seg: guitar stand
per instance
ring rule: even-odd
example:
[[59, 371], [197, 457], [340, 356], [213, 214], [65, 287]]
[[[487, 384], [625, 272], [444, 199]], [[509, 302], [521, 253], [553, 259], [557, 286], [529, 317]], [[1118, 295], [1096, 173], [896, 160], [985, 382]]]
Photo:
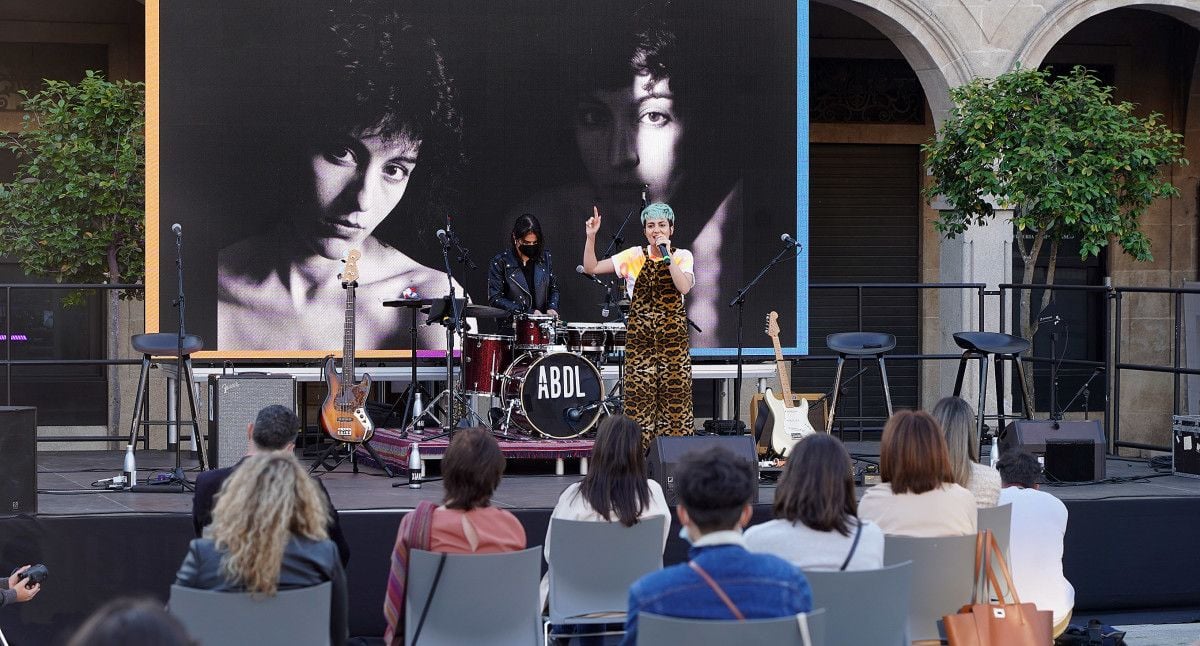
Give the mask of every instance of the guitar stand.
[[[356, 451], [354, 447], [356, 443], [348, 442], [341, 442], [335, 440], [321, 455], [313, 464], [308, 473], [312, 474], [320, 467], [324, 467], [327, 473], [335, 470], [348, 458], [352, 464], [353, 473], [359, 473]], [[375, 462], [381, 466], [388, 478], [396, 477], [391, 470], [369, 443], [365, 441], [361, 444]], [[346, 447], [350, 447], [346, 454], [338, 456], [337, 461], [331, 466], [326, 462], [335, 453]]]

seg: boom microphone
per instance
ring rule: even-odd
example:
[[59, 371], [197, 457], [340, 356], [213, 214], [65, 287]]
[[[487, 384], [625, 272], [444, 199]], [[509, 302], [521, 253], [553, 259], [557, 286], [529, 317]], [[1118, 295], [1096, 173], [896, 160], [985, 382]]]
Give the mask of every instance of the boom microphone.
[[577, 265], [576, 272], [581, 275], [602, 286], [606, 286], [603, 282], [595, 276], [591, 274], [587, 273], [582, 265]]
[[442, 245], [449, 245], [450, 243], [449, 235], [445, 229], [439, 229], [436, 231], [436, 235], [439, 241]]
[[181, 236], [182, 230], [182, 226], [178, 223], [174, 223], [171, 228], [171, 229], [176, 236]]
[[799, 248], [802, 246], [800, 242], [795, 239], [788, 233], [784, 233], [780, 235], [780, 240], [786, 244], [793, 247]]

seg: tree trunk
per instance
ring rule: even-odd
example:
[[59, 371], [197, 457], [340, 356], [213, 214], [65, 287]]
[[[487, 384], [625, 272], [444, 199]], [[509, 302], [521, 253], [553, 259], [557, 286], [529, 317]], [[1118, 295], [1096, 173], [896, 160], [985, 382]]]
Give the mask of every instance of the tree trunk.
[[[1032, 289], [1025, 288], [1021, 290], [1020, 309], [1021, 336], [1031, 342], [1036, 334], [1038, 327], [1037, 317], [1032, 315]], [[1022, 284], [1033, 284], [1037, 260], [1045, 240], [1045, 232], [1040, 230], [1036, 234], [1028, 253], [1022, 248], [1023, 267]], [[1032, 402], [1036, 400], [1033, 375], [1033, 367], [1032, 362], [1025, 371], [1025, 384]], [[1056, 250], [1056, 243], [1052, 243], [1052, 248]]]

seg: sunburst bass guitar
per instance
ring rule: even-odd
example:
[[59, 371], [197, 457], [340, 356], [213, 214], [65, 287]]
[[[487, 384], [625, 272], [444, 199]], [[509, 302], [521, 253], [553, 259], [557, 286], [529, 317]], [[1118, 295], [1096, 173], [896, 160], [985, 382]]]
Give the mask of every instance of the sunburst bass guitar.
[[335, 369], [335, 357], [331, 356], [325, 360], [324, 371], [329, 391], [321, 407], [320, 420], [322, 429], [335, 440], [351, 443], [364, 443], [370, 439], [374, 431], [374, 425], [364, 408], [372, 381], [369, 375], [364, 374], [359, 382], [355, 383], [355, 293], [358, 275], [357, 261], [362, 257], [358, 250], [350, 250], [344, 260], [345, 266], [340, 278], [342, 286], [346, 291], [344, 349], [341, 374]]

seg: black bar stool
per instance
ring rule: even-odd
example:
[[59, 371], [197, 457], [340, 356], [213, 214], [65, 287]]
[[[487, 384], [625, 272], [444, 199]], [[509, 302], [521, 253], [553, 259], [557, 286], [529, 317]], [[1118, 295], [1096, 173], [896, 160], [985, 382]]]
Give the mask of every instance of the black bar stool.
[[[134, 335], [130, 338], [132, 347], [143, 355], [138, 388], [133, 409], [134, 413], [130, 430], [129, 444], [136, 447], [136, 441], [143, 430], [153, 425], [170, 426], [175, 424], [177, 443], [183, 439], [178, 430], [184, 423], [180, 420], [175, 420], [174, 424], [169, 420], [143, 420], [149, 374], [152, 364], [152, 358], [175, 360], [178, 355], [178, 333], [152, 333]], [[204, 464], [204, 454], [197, 419], [198, 415], [193, 387], [194, 383], [191, 354], [203, 349], [203, 340], [199, 336], [188, 334], [183, 337], [183, 374], [175, 377], [185, 380], [182, 390], [186, 391], [190, 407], [191, 417], [190, 424], [202, 468]]]
[[885, 354], [896, 347], [896, 337], [890, 333], [872, 332], [845, 332], [826, 336], [826, 346], [838, 354], [838, 358], [835, 382], [832, 393], [832, 402], [829, 415], [826, 421], [826, 433], [831, 432], [836, 414], [843, 369], [844, 364], [848, 357], [856, 359], [874, 358], [879, 365], [888, 416], [893, 412], [888, 378], [885, 363]]
[[[1020, 355], [1031, 348], [1031, 343], [1023, 338], [1002, 333], [970, 331], [952, 334], [955, 342], [964, 351], [959, 364], [953, 396], [960, 396], [967, 363], [973, 359], [978, 359], [980, 364], [978, 406], [976, 411], [978, 436], [982, 438], [985, 417], [984, 413], [989, 355], [994, 359], [995, 371], [998, 427], [1002, 428], [1006, 419], [1021, 417], [1032, 419], [1033, 407], [1026, 383]], [[1003, 362], [1006, 358], [1013, 362], [1020, 386], [1024, 408], [1023, 416], [1005, 414], [1003, 396]]]

